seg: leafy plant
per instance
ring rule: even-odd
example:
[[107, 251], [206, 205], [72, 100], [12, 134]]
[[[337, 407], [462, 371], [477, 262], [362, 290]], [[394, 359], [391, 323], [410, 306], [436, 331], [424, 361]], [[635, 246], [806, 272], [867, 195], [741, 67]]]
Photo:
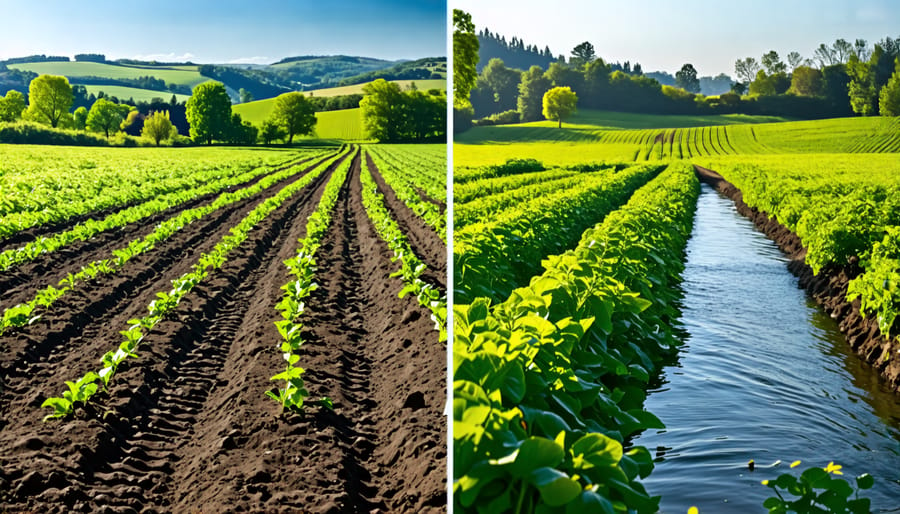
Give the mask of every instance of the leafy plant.
[[[785, 473], [772, 480], [765, 480], [761, 483], [772, 489], [775, 496], [767, 498], [762, 505], [772, 513], [784, 513], [793, 512], [801, 514], [813, 513], [866, 514], [870, 512], [870, 499], [859, 497], [860, 491], [870, 489], [874, 484], [874, 478], [866, 473], [855, 478], [855, 487], [846, 480], [836, 476], [842, 475], [841, 466], [831, 462], [825, 467], [809, 467], [798, 476], [791, 473]], [[801, 462], [796, 460], [790, 467], [796, 468]]]

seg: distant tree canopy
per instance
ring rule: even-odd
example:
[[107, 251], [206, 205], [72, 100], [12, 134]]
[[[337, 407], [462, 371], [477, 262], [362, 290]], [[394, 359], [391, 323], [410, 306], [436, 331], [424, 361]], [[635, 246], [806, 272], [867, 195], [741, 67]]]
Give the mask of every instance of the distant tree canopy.
[[317, 121], [314, 108], [305, 95], [299, 92], [290, 92], [278, 96], [275, 101], [275, 105], [270, 119], [282, 128], [287, 135], [289, 145], [295, 135], [311, 134]]
[[106, 63], [106, 56], [103, 54], [85, 53], [83, 54], [75, 54], [74, 57], [75, 61], [93, 62]]
[[32, 81], [29, 87], [29, 107], [27, 111], [27, 117], [32, 120], [47, 124], [56, 128], [67, 115], [74, 99], [71, 87], [67, 78], [62, 76], [40, 75]]
[[186, 116], [190, 126], [190, 137], [195, 141], [204, 141], [209, 145], [214, 140], [225, 140], [231, 125], [231, 102], [224, 85], [214, 81], [207, 81], [194, 87], [192, 95], [188, 100], [186, 106]]
[[558, 127], [561, 128], [562, 121], [576, 112], [577, 96], [569, 87], [556, 87], [549, 90], [544, 94], [543, 101], [543, 114], [546, 119], [551, 120], [558, 121]]
[[425, 92], [414, 89], [404, 91], [395, 83], [379, 79], [363, 87], [365, 95], [360, 104], [366, 137], [384, 142], [410, 141], [441, 137], [446, 135], [446, 96], [443, 92], [436, 90]]
[[514, 36], [508, 40], [499, 34], [492, 34], [490, 30], [486, 28], [478, 32], [478, 42], [480, 46], [479, 56], [477, 60], [477, 70], [481, 71], [492, 58], [499, 58], [509, 67], [519, 69], [528, 69], [535, 65], [545, 69], [553, 62], [563, 56], [554, 56], [547, 46], [540, 50], [537, 45], [527, 44], [520, 38]]
[[895, 70], [893, 74], [882, 89], [879, 95], [879, 111], [882, 116], [900, 116], [900, 57], [895, 58]]

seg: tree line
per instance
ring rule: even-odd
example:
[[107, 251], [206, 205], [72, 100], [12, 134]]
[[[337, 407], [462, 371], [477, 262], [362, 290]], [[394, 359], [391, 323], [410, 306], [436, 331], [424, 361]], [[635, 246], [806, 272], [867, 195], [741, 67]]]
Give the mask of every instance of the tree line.
[[[699, 114], [732, 113], [784, 115], [805, 118], [820, 118], [863, 114], [898, 115], [892, 106], [900, 101], [895, 91], [900, 85], [900, 39], [885, 38], [870, 49], [865, 41], [859, 40], [851, 45], [840, 39], [832, 46], [821, 45], [814, 53], [815, 60], [804, 59], [796, 52], [788, 53], [788, 63], [783, 63], [776, 52], [768, 52], [758, 61], [752, 58], [738, 60], [734, 69], [740, 80], [731, 84], [728, 92], [715, 96], [700, 95], [700, 80], [694, 66], [687, 62], [675, 75], [673, 85], [666, 85], [643, 73], [638, 63], [635, 67], [609, 64], [596, 55], [592, 44], [585, 42], [573, 48], [568, 62], [560, 58], [545, 67], [533, 65], [525, 71], [508, 66], [500, 59], [491, 59], [479, 72], [476, 67], [481, 39], [476, 35], [470, 14], [454, 9], [454, 105], [455, 127], [462, 130], [471, 125], [473, 117], [483, 124], [541, 120], [543, 95], [552, 88], [568, 87], [576, 94], [581, 107], [660, 114]], [[716, 78], [719, 83], [731, 79], [723, 74]]]
[[258, 141], [268, 144], [281, 139], [291, 145], [295, 136], [313, 134], [317, 120], [315, 114], [317, 104], [328, 106], [357, 105], [361, 108], [362, 122], [369, 138], [387, 142], [427, 140], [446, 137], [446, 95], [440, 90], [419, 91], [413, 82], [404, 92], [398, 84], [380, 79], [363, 87], [363, 95], [348, 95], [331, 98], [312, 98], [301, 92], [287, 92], [276, 97], [272, 113], [258, 128], [232, 111], [232, 103], [223, 83], [210, 81], [195, 86], [189, 99], [180, 105], [174, 95], [169, 105], [159, 99], [134, 105], [101, 95], [85, 106], [86, 89], [82, 86], [73, 86], [63, 76], [41, 75], [31, 81], [27, 96], [16, 90], [10, 90], [0, 101], [0, 122], [11, 123], [25, 121], [60, 129], [101, 133], [107, 142], [121, 131], [130, 136], [142, 136], [157, 145], [166, 142], [209, 144], [216, 142], [249, 145]]

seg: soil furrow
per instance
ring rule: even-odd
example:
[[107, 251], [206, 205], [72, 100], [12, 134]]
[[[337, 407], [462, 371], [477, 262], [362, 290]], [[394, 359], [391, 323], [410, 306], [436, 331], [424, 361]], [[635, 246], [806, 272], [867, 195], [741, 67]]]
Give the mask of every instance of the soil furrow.
[[[99, 278], [60, 299], [42, 319], [2, 338], [6, 351], [0, 354], [0, 369], [4, 370], [1, 387], [15, 389], [21, 383], [30, 384], [37, 380], [45, 396], [54, 396], [63, 382], [96, 367], [102, 354], [116, 346], [121, 339], [117, 330], [125, 330], [129, 319], [142, 316], [158, 291], [169, 290], [173, 279], [190, 270], [201, 254], [212, 249], [225, 234], [262, 201], [306, 174], [302, 172], [259, 194], [231, 205], [189, 225], [157, 248], [132, 260], [119, 273]], [[10, 412], [15, 412], [4, 390], [0, 390], [0, 428]], [[64, 363], [68, 377], [54, 381], [45, 378], [56, 372], [57, 363]]]
[[[55, 285], [69, 273], [73, 273], [93, 261], [112, 257], [112, 251], [121, 247], [130, 241], [143, 237], [155, 230], [158, 224], [186, 210], [204, 205], [212, 202], [221, 194], [252, 186], [264, 177], [291, 167], [305, 164], [313, 159], [301, 158], [237, 186], [229, 187], [222, 191], [199, 197], [128, 225], [100, 233], [86, 241], [77, 241], [57, 251], [44, 255], [33, 261], [24, 263], [4, 272], [0, 272], [0, 291], [4, 291], [0, 299], [0, 308], [5, 308], [28, 301], [33, 297], [38, 289], [51, 284]], [[321, 162], [322, 158], [317, 158], [314, 163]], [[19, 244], [15, 248], [23, 246]]]
[[408, 239], [413, 252], [426, 264], [427, 268], [422, 278], [428, 282], [437, 285], [446, 290], [447, 278], [447, 247], [432, 227], [428, 225], [401, 201], [383, 179], [370, 155], [366, 153], [367, 166], [384, 198], [388, 208]]
[[[55, 440], [49, 458], [57, 464], [49, 474], [57, 473], [70, 491], [61, 497], [46, 479], [46, 471], [29, 483], [30, 494], [22, 497], [22, 479], [9, 475], [9, 469], [21, 476], [21, 469], [30, 469], [19, 453], [13, 463], [0, 462], [0, 468], [7, 470], [7, 479], [15, 485], [11, 498], [0, 499], [13, 505], [32, 506], [55, 498], [59, 510], [170, 512], [177, 498], [173, 493], [181, 484], [171, 478], [183, 457], [177, 451], [189, 445], [197, 428], [195, 422], [207, 403], [231, 379], [220, 374], [247, 311], [253, 305], [258, 283], [280, 255], [279, 249], [289, 245], [290, 228], [306, 218], [312, 210], [327, 178], [326, 173], [271, 214], [230, 257], [229, 261], [183, 300], [173, 319], [161, 322], [142, 345], [140, 359], [122, 366], [115, 380], [111, 397], [79, 412], [78, 416], [61, 426], [73, 436], [59, 440], [51, 426], [40, 425], [33, 413], [28, 413], [23, 433], [36, 433], [39, 440]], [[0, 444], [9, 437], [10, 427], [0, 438]]]

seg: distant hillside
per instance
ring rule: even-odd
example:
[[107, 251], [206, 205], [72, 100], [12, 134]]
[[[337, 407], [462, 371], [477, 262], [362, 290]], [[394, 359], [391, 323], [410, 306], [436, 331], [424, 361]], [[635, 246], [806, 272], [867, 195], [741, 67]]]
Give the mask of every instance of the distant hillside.
[[134, 93], [134, 99], [158, 97], [169, 98], [172, 94], [189, 95], [192, 88], [198, 84], [211, 79], [224, 83], [233, 102], [237, 104], [240, 100], [239, 90], [244, 89], [256, 100], [276, 97], [285, 92], [299, 90], [312, 90], [365, 83], [381, 77], [390, 80], [435, 80], [446, 79], [446, 57], [435, 57], [409, 61], [391, 61], [373, 58], [341, 55], [331, 56], [304, 56], [288, 57], [270, 65], [256, 65], [165, 63], [127, 59], [110, 61], [102, 54], [86, 54], [77, 54], [74, 62], [66, 56], [36, 55], [0, 61], [0, 95], [11, 89], [27, 92], [29, 82], [38, 74], [64, 75], [74, 84], [89, 86], [91, 92], [103, 90]]

